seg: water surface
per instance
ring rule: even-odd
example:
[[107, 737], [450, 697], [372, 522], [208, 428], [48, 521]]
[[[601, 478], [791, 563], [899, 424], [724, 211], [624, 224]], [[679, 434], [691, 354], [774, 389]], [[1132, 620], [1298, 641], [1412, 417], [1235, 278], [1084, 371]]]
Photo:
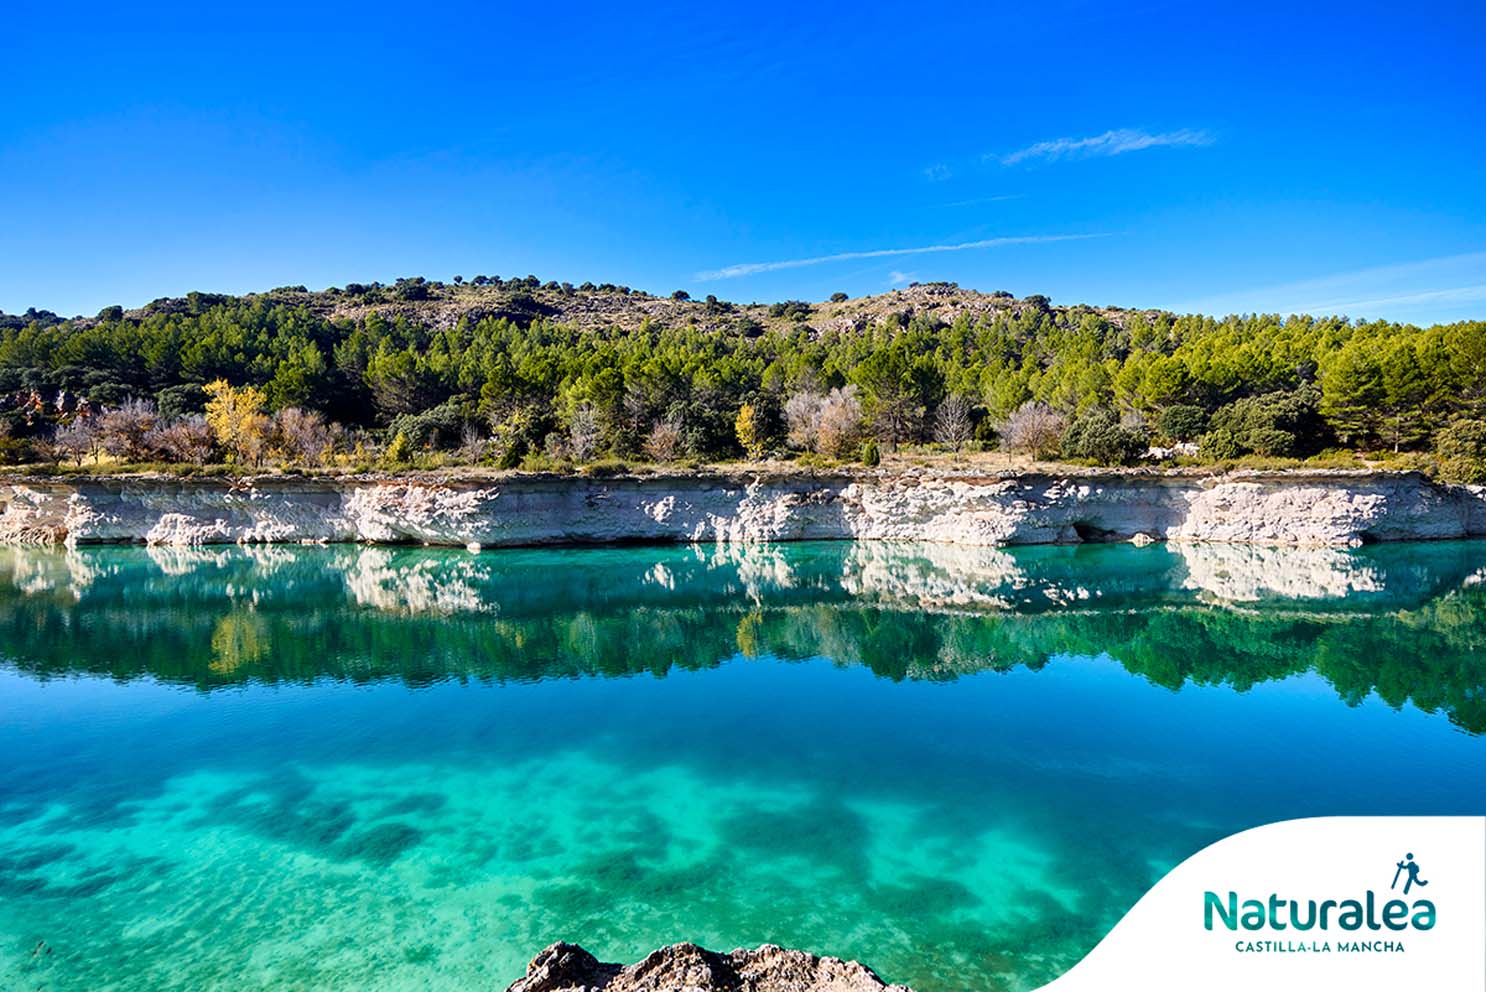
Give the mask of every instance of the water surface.
[[1002, 550], [867, 544], [485, 552], [368, 548], [0, 550], [0, 887], [0, 989], [501, 989], [552, 939], [578, 940], [607, 960], [632, 960], [680, 938], [722, 948], [770, 941], [858, 959], [923, 991], [1036, 987], [1070, 967], [1173, 864], [1229, 832], [1285, 817], [1357, 813], [1480, 813], [1486, 767], [1486, 544], [1467, 542], [1332, 550], [1104, 546]]

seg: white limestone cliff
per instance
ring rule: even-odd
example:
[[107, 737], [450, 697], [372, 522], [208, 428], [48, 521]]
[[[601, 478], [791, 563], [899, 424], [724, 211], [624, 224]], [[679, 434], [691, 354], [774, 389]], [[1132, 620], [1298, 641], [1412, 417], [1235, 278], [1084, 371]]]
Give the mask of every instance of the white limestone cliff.
[[591, 478], [516, 477], [492, 481], [277, 478], [202, 480], [132, 477], [67, 480], [15, 479], [0, 483], [0, 543], [138, 542], [166, 546], [236, 543], [328, 542], [415, 543], [469, 547], [634, 541], [750, 543], [808, 539], [906, 540], [987, 547], [1103, 540], [1162, 540], [1284, 546], [1350, 546], [1373, 540], [1441, 539], [1486, 534], [1486, 487], [1446, 486], [1406, 473], [1250, 474], [1203, 477], [1108, 473], [1066, 477], [1028, 474], [993, 478], [947, 478], [931, 476], [698, 476]]

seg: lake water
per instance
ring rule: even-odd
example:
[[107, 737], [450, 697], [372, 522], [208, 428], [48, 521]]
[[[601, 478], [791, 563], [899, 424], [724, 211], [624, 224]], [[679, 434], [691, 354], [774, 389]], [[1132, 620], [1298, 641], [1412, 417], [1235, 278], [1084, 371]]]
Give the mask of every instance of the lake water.
[[686, 938], [720, 950], [767, 941], [861, 960], [920, 991], [1035, 988], [1070, 967], [1167, 870], [1208, 843], [1247, 826], [1304, 815], [1481, 813], [1486, 772], [1486, 544], [1469, 542], [1330, 550], [1101, 546], [1004, 550], [869, 544], [484, 552], [372, 548], [0, 550], [0, 989], [501, 989], [551, 940], [577, 940], [606, 960], [632, 961], [662, 944]]

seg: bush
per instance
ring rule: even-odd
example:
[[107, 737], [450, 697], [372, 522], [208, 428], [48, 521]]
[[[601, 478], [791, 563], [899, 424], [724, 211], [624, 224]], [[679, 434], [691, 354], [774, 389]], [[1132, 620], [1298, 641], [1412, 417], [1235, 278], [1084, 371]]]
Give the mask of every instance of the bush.
[[830, 302], [839, 303], [847, 301], [850, 298], [846, 292], [839, 292], [832, 293], [830, 297]]
[[396, 465], [404, 465], [411, 460], [413, 453], [413, 446], [406, 434], [398, 432], [387, 447], [384, 458], [390, 463]]
[[272, 420], [273, 431], [280, 448], [290, 459], [306, 465], [322, 464], [334, 447], [335, 433], [332, 428], [318, 412], [305, 410], [297, 407], [286, 407], [275, 414]]
[[[1311, 385], [1292, 391], [1278, 391], [1240, 399], [1221, 408], [1213, 414], [1209, 426], [1209, 434], [1223, 433], [1221, 445], [1226, 451], [1237, 445], [1237, 455], [1252, 453], [1269, 456], [1304, 457], [1322, 450], [1331, 437], [1320, 411], [1320, 392]], [[1236, 455], [1217, 455], [1213, 457], [1236, 457]]]
[[415, 413], [405, 413], [394, 418], [389, 425], [389, 432], [394, 435], [405, 434], [413, 448], [452, 448], [462, 440], [466, 419], [463, 406], [459, 400], [449, 400], [437, 406]]
[[1247, 437], [1247, 447], [1254, 453], [1262, 456], [1281, 457], [1295, 457], [1298, 441], [1296, 435], [1291, 432], [1275, 428], [1260, 428], [1250, 431]]
[[875, 439], [868, 439], [862, 445], [860, 455], [860, 459], [863, 464], [869, 467], [875, 467], [881, 464], [881, 456], [879, 446]]
[[1054, 453], [1065, 428], [1065, 418], [1047, 404], [1033, 401], [1028, 401], [1017, 408], [997, 430], [1005, 450], [1014, 453], [1030, 455], [1033, 459], [1045, 459]]
[[1201, 407], [1185, 404], [1177, 404], [1169, 407], [1162, 412], [1158, 420], [1158, 428], [1163, 436], [1177, 442], [1189, 442], [1202, 435], [1207, 426], [1207, 414]]
[[808, 302], [797, 300], [787, 300], [770, 305], [768, 312], [769, 316], [775, 318], [788, 318], [798, 322], [802, 322], [808, 319], [813, 309]]
[[35, 459], [35, 453], [31, 444], [28, 440], [8, 436], [0, 438], [0, 464], [9, 465], [17, 465], [26, 463]]
[[200, 385], [189, 384], [167, 387], [158, 391], [155, 395], [156, 404], [159, 416], [164, 420], [173, 420], [189, 415], [202, 413], [207, 396]]
[[204, 416], [195, 414], [155, 425], [146, 436], [145, 441], [150, 449], [175, 463], [196, 464], [204, 463], [212, 457], [215, 447], [212, 432]]
[[1138, 459], [1147, 448], [1147, 441], [1142, 431], [1122, 426], [1117, 416], [1108, 409], [1094, 409], [1080, 416], [1069, 425], [1061, 438], [1061, 450], [1065, 457], [1087, 459], [1100, 464], [1128, 464]]
[[621, 476], [630, 473], [630, 465], [621, 459], [613, 458], [606, 458], [580, 466], [579, 473], [586, 476], [605, 477]]
[[675, 461], [682, 452], [684, 440], [680, 416], [671, 416], [657, 423], [653, 426], [643, 446], [644, 453], [654, 462], [665, 463]]
[[1449, 480], [1479, 484], [1486, 483], [1486, 420], [1460, 417], [1435, 433], [1434, 445], [1442, 460], [1442, 474]]
[[1206, 458], [1216, 461], [1228, 461], [1239, 457], [1246, 451], [1237, 434], [1227, 428], [1219, 428], [1204, 435], [1200, 440], [1199, 451]]

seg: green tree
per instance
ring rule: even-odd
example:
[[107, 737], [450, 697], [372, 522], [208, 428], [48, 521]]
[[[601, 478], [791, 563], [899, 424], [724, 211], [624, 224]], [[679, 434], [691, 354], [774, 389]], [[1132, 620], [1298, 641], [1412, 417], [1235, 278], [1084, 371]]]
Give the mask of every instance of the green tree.
[[1375, 356], [1376, 343], [1353, 341], [1337, 352], [1323, 368], [1321, 410], [1343, 443], [1351, 445], [1364, 445], [1376, 437], [1382, 408], [1386, 395], [1382, 373]]

